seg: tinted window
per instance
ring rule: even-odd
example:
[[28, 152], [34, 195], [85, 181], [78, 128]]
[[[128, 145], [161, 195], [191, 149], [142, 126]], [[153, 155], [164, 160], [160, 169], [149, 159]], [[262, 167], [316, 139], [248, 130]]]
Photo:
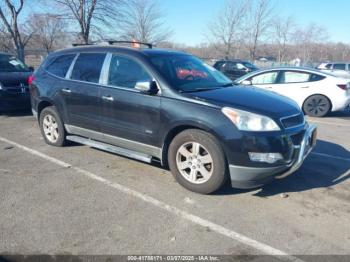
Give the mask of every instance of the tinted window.
[[310, 78], [310, 74], [308, 73], [302, 72], [286, 71], [281, 73], [280, 83], [297, 83], [308, 82]]
[[243, 64], [239, 63], [237, 63], [237, 69], [242, 70], [246, 69], [246, 68]]
[[185, 92], [193, 92], [198, 90], [209, 89], [207, 90], [223, 87], [233, 82], [213, 67], [210, 66], [194, 56], [182, 54], [156, 54], [151, 57], [151, 62], [156, 68], [170, 84], [171, 86], [180, 91]]
[[216, 68], [218, 70], [222, 69], [221, 68], [224, 64], [224, 62], [216, 62], [214, 66], [214, 68]]
[[334, 64], [333, 69], [338, 70], [346, 70], [346, 64]]
[[276, 81], [278, 74], [277, 70], [276, 72], [272, 72], [261, 74], [252, 78], [251, 81], [253, 85], [270, 84], [274, 84]]
[[310, 78], [310, 81], [313, 82], [322, 80], [326, 78], [327, 77], [315, 74], [312, 74]]
[[74, 54], [69, 54], [71, 55], [66, 55], [60, 56], [54, 59], [46, 68], [47, 71], [59, 77], [65, 77], [68, 70], [73, 60], [76, 55]]
[[251, 69], [255, 69], [256, 71], [257, 67], [256, 66], [248, 62], [242, 62], [242, 63], [246, 68]]
[[137, 82], [148, 82], [152, 80], [152, 79], [148, 74], [143, 68], [143, 67], [136, 62], [128, 58], [113, 55], [111, 62], [109, 73], [108, 84], [114, 86], [124, 87], [129, 88], [134, 88]]
[[20, 72], [29, 71], [29, 69], [24, 65], [25, 64], [16, 58], [16, 57], [8, 55], [1, 55], [0, 58], [0, 71], [5, 72]]
[[227, 62], [224, 67], [225, 67], [226, 70], [236, 70], [237, 68], [237, 64], [233, 62]]
[[98, 83], [99, 81], [100, 76], [102, 67], [106, 54], [95, 53], [91, 53], [87, 54], [80, 54], [75, 64], [72, 72], [71, 79], [95, 83]]

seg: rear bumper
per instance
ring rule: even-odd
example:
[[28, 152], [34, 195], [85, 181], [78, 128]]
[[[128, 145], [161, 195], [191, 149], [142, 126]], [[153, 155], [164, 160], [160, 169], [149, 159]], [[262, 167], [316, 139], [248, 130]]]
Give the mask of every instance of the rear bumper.
[[294, 146], [293, 150], [293, 154], [292, 161], [288, 164], [275, 167], [245, 167], [241, 166], [229, 165], [229, 169], [231, 180], [232, 187], [237, 188], [244, 189], [257, 188], [262, 186], [276, 179], [281, 179], [286, 177], [292, 174], [298, 170], [301, 166], [306, 158], [310, 153], [316, 144], [317, 127], [314, 125], [309, 126], [304, 135], [301, 144], [298, 146]]
[[26, 109], [30, 109], [31, 105], [30, 100], [30, 95], [28, 92], [16, 94], [9, 94], [6, 92], [0, 90], [0, 110], [3, 111], [9, 110]]

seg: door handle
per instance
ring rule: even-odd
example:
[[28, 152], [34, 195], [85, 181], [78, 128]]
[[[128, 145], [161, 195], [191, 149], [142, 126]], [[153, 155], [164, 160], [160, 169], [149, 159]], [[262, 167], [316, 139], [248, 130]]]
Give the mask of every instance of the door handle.
[[304, 87], [300, 87], [305, 89], [308, 88], [309, 88], [309, 86], [302, 86]]
[[108, 101], [114, 101], [114, 98], [111, 96], [102, 96], [102, 99]]
[[274, 87], [269, 86], [265, 88], [271, 89]]
[[66, 89], [62, 89], [62, 92], [67, 93], [71, 93], [72, 91], [68, 88], [64, 88]]

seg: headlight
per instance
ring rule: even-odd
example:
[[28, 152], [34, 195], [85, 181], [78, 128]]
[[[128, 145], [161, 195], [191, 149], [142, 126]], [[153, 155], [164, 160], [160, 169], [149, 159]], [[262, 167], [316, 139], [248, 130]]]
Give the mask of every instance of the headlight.
[[226, 107], [222, 109], [223, 113], [236, 125], [239, 130], [246, 131], [279, 131], [280, 129], [278, 125], [277, 125], [275, 121], [268, 117], [236, 109]]

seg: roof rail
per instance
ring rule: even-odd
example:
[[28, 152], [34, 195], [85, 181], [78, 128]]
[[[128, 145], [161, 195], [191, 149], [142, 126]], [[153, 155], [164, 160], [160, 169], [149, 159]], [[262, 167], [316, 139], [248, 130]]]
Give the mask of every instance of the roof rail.
[[133, 41], [121, 41], [111, 40], [107, 40], [107, 41], [109, 45], [118, 44], [127, 44], [142, 45], [146, 46], [151, 49], [153, 48], [153, 44], [143, 42]]

